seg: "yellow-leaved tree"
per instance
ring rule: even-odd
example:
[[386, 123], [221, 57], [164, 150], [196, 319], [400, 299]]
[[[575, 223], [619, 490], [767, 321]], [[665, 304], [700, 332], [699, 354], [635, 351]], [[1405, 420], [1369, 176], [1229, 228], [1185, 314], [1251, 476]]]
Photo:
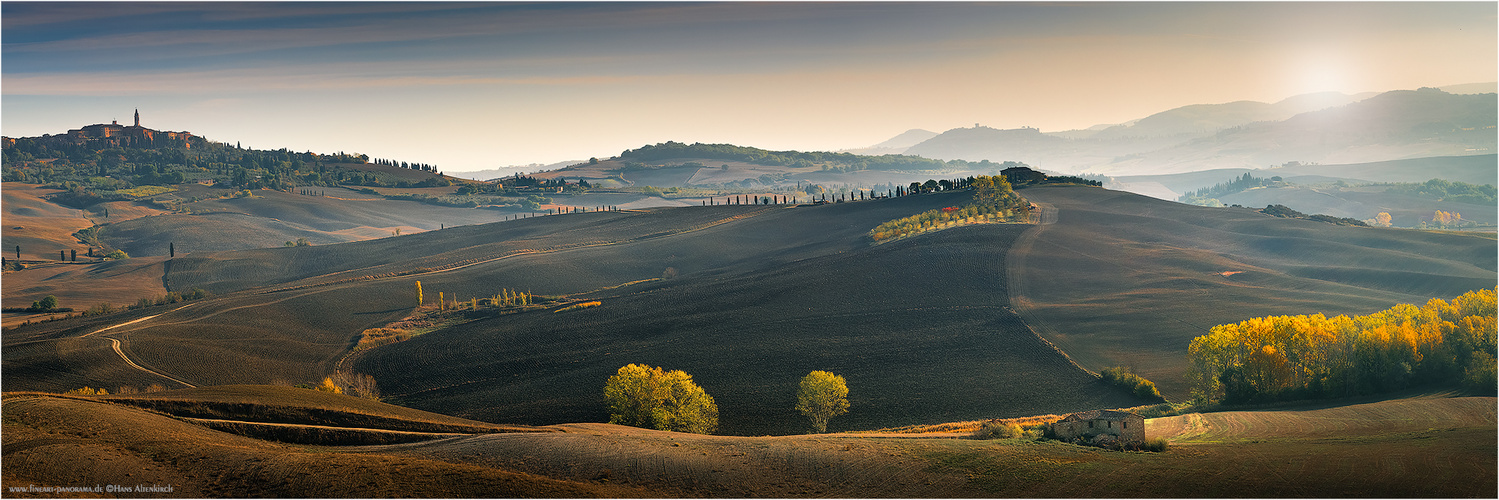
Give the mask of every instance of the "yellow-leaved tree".
[[609, 423], [680, 432], [710, 434], [718, 429], [718, 409], [713, 398], [693, 382], [691, 375], [679, 370], [666, 371], [659, 367], [637, 364], [629, 364], [619, 369], [615, 375], [609, 378], [604, 389], [604, 397], [609, 407], [610, 417]]
[[797, 409], [811, 420], [814, 431], [820, 433], [825, 432], [830, 418], [847, 413], [850, 406], [847, 396], [848, 390], [844, 377], [825, 371], [813, 371], [801, 380], [799, 387]]

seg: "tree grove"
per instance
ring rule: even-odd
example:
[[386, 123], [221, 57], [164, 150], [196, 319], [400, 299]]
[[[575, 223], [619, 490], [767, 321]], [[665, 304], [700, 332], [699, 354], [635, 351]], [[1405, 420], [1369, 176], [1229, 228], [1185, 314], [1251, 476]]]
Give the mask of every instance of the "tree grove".
[[1477, 391], [1492, 393], [1495, 387], [1496, 327], [1496, 291], [1479, 289], [1454, 298], [1450, 303], [1434, 297], [1421, 307], [1404, 303], [1366, 316], [1270, 316], [1213, 327], [1209, 334], [1194, 339], [1189, 346], [1188, 378], [1197, 399], [1235, 403], [1378, 393], [1426, 383], [1461, 385]]

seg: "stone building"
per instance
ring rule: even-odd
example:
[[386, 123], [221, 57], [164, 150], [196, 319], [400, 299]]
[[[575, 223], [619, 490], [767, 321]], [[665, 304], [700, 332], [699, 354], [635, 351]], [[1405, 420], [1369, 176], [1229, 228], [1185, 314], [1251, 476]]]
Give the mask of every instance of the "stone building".
[[1044, 173], [1033, 170], [1027, 167], [1021, 167], [1017, 166], [1004, 169], [1000, 173], [1005, 177], [1007, 181], [1016, 186], [1043, 182], [1047, 177]]
[[1144, 418], [1134, 413], [1115, 410], [1092, 410], [1084, 412], [1073, 413], [1052, 424], [1053, 432], [1058, 439], [1071, 440], [1082, 438], [1095, 443], [1114, 439], [1120, 443], [1142, 443], [1146, 440]]
[[191, 148], [193, 134], [186, 132], [177, 132], [157, 131], [140, 126], [140, 113], [136, 110], [134, 117], [134, 125], [130, 126], [119, 125], [116, 120], [108, 124], [100, 124], [90, 125], [77, 129], [70, 130], [63, 136], [67, 142], [78, 145], [91, 144], [100, 147], [130, 147], [147, 148], [172, 147]]

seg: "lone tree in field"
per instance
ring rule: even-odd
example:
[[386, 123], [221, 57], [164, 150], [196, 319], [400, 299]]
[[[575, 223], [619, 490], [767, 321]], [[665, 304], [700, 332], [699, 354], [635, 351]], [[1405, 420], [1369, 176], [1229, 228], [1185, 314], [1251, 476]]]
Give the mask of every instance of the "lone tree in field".
[[718, 409], [712, 397], [693, 382], [690, 375], [679, 370], [665, 371], [661, 368], [638, 364], [630, 364], [619, 369], [617, 374], [609, 378], [604, 389], [604, 394], [610, 413], [609, 423], [671, 431], [710, 434], [718, 428]]
[[420, 281], [419, 280], [415, 282], [416, 299], [419, 307], [424, 304], [423, 289]]
[[830, 418], [847, 413], [850, 405], [847, 399], [848, 391], [844, 377], [825, 371], [813, 371], [801, 380], [798, 395], [798, 404], [795, 408], [811, 420], [815, 432], [820, 433], [825, 432]]

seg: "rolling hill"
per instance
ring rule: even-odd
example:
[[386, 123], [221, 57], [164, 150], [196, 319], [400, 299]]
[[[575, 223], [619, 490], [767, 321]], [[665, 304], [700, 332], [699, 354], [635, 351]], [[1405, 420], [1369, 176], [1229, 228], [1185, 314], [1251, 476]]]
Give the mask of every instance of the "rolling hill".
[[1168, 174], [1227, 168], [1252, 168], [1289, 162], [1342, 164], [1437, 156], [1488, 154], [1495, 150], [1495, 94], [1450, 94], [1434, 88], [1388, 92], [1352, 102], [1349, 96], [1304, 95], [1274, 104], [1247, 102], [1189, 106], [1166, 111], [1134, 122], [1093, 131], [1074, 131], [1047, 134], [1031, 129], [999, 130], [982, 127], [953, 129], [906, 150], [906, 154], [945, 159], [988, 160], [1014, 160], [1065, 173], [1089, 172], [1116, 176]]
[[1489, 153], [1496, 150], [1496, 115], [1495, 94], [1449, 94], [1436, 89], [1427, 88], [1413, 91], [1392, 91], [1344, 106], [1300, 114], [1282, 121], [1254, 123], [1168, 148], [1115, 161], [1087, 169], [1099, 173], [1174, 173], [1216, 168], [1282, 164], [1291, 161], [1323, 163], [1354, 163], [1406, 158]]
[[1391, 213], [1393, 226], [1410, 228], [1421, 227], [1422, 222], [1432, 223], [1434, 212], [1439, 210], [1461, 214], [1466, 221], [1492, 226], [1497, 222], [1496, 206], [1480, 204], [1433, 200], [1419, 197], [1385, 192], [1383, 187], [1351, 188], [1293, 186], [1289, 187], [1252, 189], [1217, 198], [1225, 204], [1237, 204], [1250, 207], [1263, 207], [1273, 204], [1285, 205], [1306, 213], [1324, 214], [1361, 220], [1371, 219], [1380, 212]]
[[[341, 367], [374, 375], [395, 401], [422, 409], [493, 422], [536, 424], [604, 420], [598, 395], [604, 379], [623, 364], [640, 362], [686, 370], [720, 402], [726, 434], [797, 433], [806, 423], [791, 410], [795, 381], [809, 370], [828, 369], [849, 377], [855, 411], [832, 422], [835, 428], [866, 428], [1059, 412], [1139, 403], [1084, 371], [1129, 364], [1176, 400], [1186, 397], [1181, 375], [1187, 341], [1215, 325], [1268, 314], [1363, 313], [1494, 285], [1495, 242], [1466, 236], [1338, 226], [1266, 216], [1246, 210], [1194, 207], [1091, 187], [1038, 187], [1020, 193], [1043, 207], [1039, 226], [989, 225], [959, 227], [872, 247], [865, 232], [882, 222], [935, 208], [962, 204], [969, 193], [957, 192], [815, 206], [741, 205], [584, 213], [469, 226], [337, 245], [193, 253], [166, 261], [163, 281], [172, 291], [203, 287], [218, 296], [197, 302], [5, 330], [5, 387], [43, 390], [174, 381], [171, 386], [313, 381]], [[534, 311], [475, 319], [346, 359], [360, 331], [399, 320], [412, 311], [415, 280], [421, 280], [428, 297], [488, 297], [506, 287], [570, 301], [600, 300], [600, 307], [565, 313]]]
[[1366, 314], [1399, 303], [1422, 303], [1433, 297], [1454, 297], [1470, 290], [1495, 286], [1496, 242], [1486, 238], [1393, 229], [1348, 227], [1295, 219], [1279, 219], [1247, 209], [1195, 207], [1122, 192], [1080, 187], [1037, 187], [1020, 191], [1053, 219], [1017, 242], [1010, 252], [1012, 302], [1024, 321], [1087, 368], [1127, 365], [1157, 384], [1168, 398], [1182, 399], [1188, 396], [1182, 376], [1188, 342], [1214, 326], [1260, 316], [1288, 314]]
[[1266, 168], [1215, 169], [1171, 174], [1136, 175], [1110, 177], [1104, 187], [1173, 200], [1183, 194], [1231, 180], [1247, 173], [1259, 178], [1281, 177], [1290, 182], [1301, 184], [1314, 184], [1341, 181], [1350, 184], [1424, 182], [1431, 179], [1441, 179], [1479, 185], [1496, 185], [1496, 167], [1499, 163], [1499, 155], [1474, 155], [1429, 157], [1347, 164], [1287, 164]]

